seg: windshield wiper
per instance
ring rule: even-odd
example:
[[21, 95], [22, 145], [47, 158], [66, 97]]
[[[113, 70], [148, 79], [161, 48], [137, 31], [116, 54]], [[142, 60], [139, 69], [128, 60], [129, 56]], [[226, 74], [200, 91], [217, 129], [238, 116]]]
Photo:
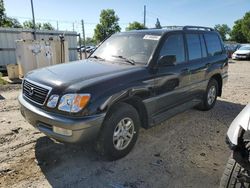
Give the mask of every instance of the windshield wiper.
[[105, 61], [105, 59], [95, 55], [93, 56], [88, 57], [91, 58], [92, 58]]
[[131, 64], [131, 65], [135, 65], [135, 61], [133, 59], [129, 59], [124, 57], [120, 55], [119, 56], [115, 55], [111, 56], [117, 58], [119, 58], [125, 60], [125, 62], [127, 62]]

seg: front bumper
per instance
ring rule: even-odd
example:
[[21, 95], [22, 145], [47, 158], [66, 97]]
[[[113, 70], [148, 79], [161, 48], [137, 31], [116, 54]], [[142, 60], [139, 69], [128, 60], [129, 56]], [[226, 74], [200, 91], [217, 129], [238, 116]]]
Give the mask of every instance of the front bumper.
[[[81, 117], [68, 117], [54, 113], [48, 112], [31, 104], [25, 100], [21, 94], [18, 98], [20, 105], [20, 109], [21, 113], [24, 117], [29, 123], [49, 137], [53, 138], [61, 142], [76, 143], [88, 141], [94, 139], [98, 136], [99, 131], [105, 116], [105, 113], [91, 116]], [[65, 129], [72, 130], [72, 136], [67, 136], [56, 133], [53, 130], [53, 126]]]

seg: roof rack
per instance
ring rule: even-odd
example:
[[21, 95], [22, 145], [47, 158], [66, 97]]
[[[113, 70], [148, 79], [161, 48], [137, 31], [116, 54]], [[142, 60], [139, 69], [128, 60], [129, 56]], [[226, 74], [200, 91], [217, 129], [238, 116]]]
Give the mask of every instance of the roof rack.
[[[172, 30], [196, 30], [211, 31], [215, 31], [215, 29], [209, 27], [195, 26], [177, 26], [173, 25], [175, 26], [164, 26], [160, 27], [163, 29]], [[155, 28], [147, 28], [150, 29], [157, 29]]]
[[212, 28], [207, 27], [195, 26], [185, 26], [184, 25], [183, 30], [201, 30], [210, 31], [214, 31], [214, 29]]
[[163, 29], [176, 30], [174, 29], [182, 30], [183, 28], [183, 26], [179, 26], [173, 25], [175, 26], [162, 26], [162, 30]]

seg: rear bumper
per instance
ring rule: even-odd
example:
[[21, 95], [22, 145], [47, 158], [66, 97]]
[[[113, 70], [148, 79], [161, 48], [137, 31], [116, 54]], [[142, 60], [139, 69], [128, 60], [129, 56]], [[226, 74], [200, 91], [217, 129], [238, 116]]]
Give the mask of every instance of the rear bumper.
[[[49, 137], [50, 137], [62, 142], [75, 143], [83, 142], [95, 139], [97, 136], [105, 116], [105, 114], [100, 114], [92, 116], [80, 117], [68, 117], [61, 115], [44, 111], [43, 109], [34, 106], [25, 100], [21, 94], [18, 98], [20, 105], [20, 109], [21, 113], [24, 117], [29, 123]], [[73, 131], [71, 136], [67, 136], [56, 133], [53, 130], [53, 126]]]

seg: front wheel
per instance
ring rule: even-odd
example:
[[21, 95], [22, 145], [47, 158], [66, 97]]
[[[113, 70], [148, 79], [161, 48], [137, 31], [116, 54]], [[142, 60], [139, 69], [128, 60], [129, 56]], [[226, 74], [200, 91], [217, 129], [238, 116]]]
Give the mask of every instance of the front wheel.
[[124, 103], [119, 103], [114, 106], [108, 113], [103, 123], [97, 143], [96, 148], [98, 152], [108, 160], [116, 160], [123, 157], [129, 153], [135, 144], [139, 133], [140, 119], [137, 110], [132, 106], [128, 104]]
[[250, 184], [245, 181], [241, 181], [240, 179], [240, 175], [244, 170], [231, 156], [228, 161], [221, 179], [220, 184], [220, 188], [246, 188], [250, 187]]

